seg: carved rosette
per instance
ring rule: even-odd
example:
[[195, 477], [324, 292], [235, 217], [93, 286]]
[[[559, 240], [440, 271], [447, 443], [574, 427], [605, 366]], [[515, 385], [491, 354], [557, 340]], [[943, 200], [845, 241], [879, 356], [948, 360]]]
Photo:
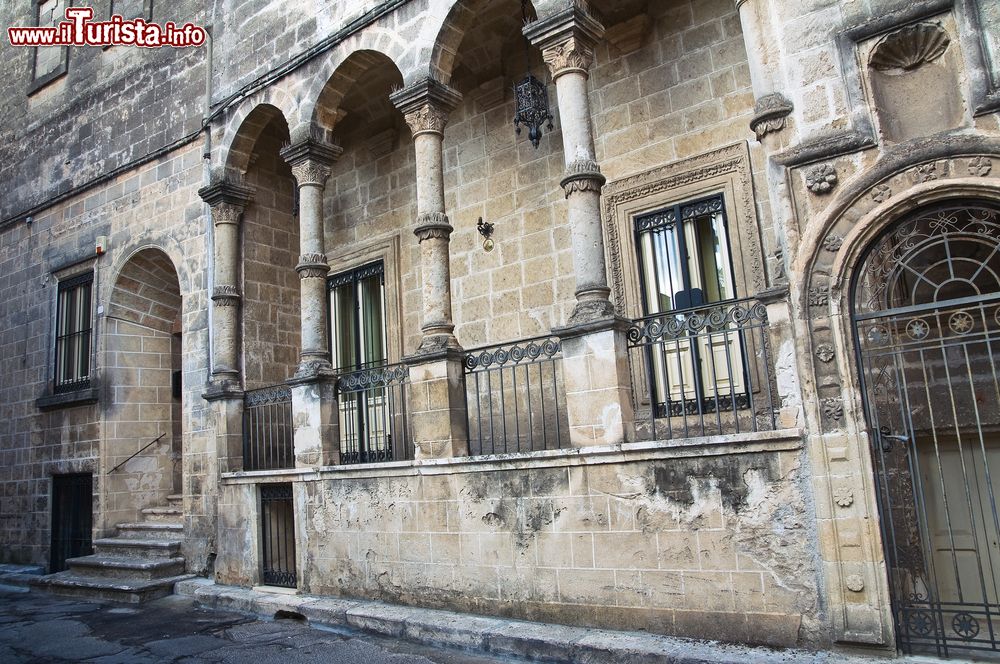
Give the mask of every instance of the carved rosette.
[[419, 242], [431, 239], [439, 239], [448, 240], [453, 229], [446, 214], [439, 212], [432, 212], [418, 215], [417, 220], [417, 227], [413, 230]]
[[426, 103], [415, 110], [404, 115], [404, 119], [411, 130], [413, 136], [425, 133], [434, 133], [442, 135], [448, 120], [448, 111], [432, 104]]
[[321, 253], [310, 253], [301, 255], [298, 263], [295, 268], [301, 279], [312, 278], [325, 278], [330, 270], [326, 256]]
[[226, 307], [238, 306], [241, 296], [236, 286], [232, 285], [218, 285], [214, 287], [211, 299], [217, 306]]
[[775, 92], [761, 97], [755, 101], [755, 113], [750, 122], [750, 127], [759, 141], [769, 133], [780, 131], [785, 128], [787, 116], [791, 114], [794, 109], [793, 103], [779, 93]]
[[834, 166], [830, 164], [823, 164], [814, 167], [806, 172], [806, 186], [812, 193], [821, 195], [831, 192], [838, 182], [838, 177], [837, 172]]
[[560, 184], [564, 190], [566, 198], [576, 192], [590, 191], [599, 194], [607, 179], [602, 175], [598, 164], [592, 160], [576, 160], [569, 165], [565, 175]]
[[573, 71], [581, 72], [586, 74], [594, 59], [594, 52], [591, 44], [575, 36], [571, 36], [566, 41], [546, 47], [542, 52], [543, 58], [554, 78]]

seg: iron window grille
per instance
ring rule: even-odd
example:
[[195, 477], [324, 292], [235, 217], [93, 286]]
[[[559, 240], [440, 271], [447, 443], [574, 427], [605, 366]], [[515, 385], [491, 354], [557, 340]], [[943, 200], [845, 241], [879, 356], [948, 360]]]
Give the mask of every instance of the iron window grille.
[[[690, 310], [737, 300], [737, 295], [724, 196], [717, 194], [706, 198], [674, 204], [634, 218], [634, 228], [644, 317], [658, 316], [666, 318], [675, 313], [681, 319]], [[721, 407], [727, 410], [749, 408], [753, 402], [748, 392], [747, 367], [741, 362], [727, 367], [721, 380], [711, 355], [717, 351], [712, 345], [718, 338], [740, 347], [725, 350], [725, 356], [742, 357], [743, 339], [738, 335], [723, 334], [723, 327], [709, 325], [689, 340], [670, 346], [646, 345], [646, 362], [652, 374], [650, 397], [654, 414], [658, 417], [710, 412]], [[726, 386], [724, 395], [719, 392], [720, 386]]]
[[90, 364], [92, 332], [92, 315], [91, 311], [92, 299], [93, 273], [90, 272], [59, 282], [57, 301], [54, 392], [61, 393], [90, 388]]
[[295, 588], [297, 584], [294, 505], [292, 484], [288, 483], [260, 484], [261, 513], [261, 568], [262, 581], [266, 585]]

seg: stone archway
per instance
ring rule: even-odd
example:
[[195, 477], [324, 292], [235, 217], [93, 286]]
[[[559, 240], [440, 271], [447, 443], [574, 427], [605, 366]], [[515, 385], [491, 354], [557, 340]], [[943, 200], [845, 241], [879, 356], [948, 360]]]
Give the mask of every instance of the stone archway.
[[135, 252], [120, 271], [111, 292], [106, 317], [104, 379], [106, 384], [105, 443], [103, 454], [107, 477], [104, 499], [103, 529], [110, 532], [116, 524], [138, 522], [142, 509], [166, 505], [168, 496], [182, 493], [181, 314], [182, 301], [177, 273], [172, 262], [164, 252], [154, 247]]

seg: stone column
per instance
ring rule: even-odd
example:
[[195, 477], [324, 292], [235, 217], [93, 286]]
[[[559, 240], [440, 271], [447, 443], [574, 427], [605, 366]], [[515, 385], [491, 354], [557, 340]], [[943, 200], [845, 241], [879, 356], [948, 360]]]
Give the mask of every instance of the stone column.
[[238, 183], [221, 181], [199, 190], [199, 194], [210, 207], [214, 226], [214, 287], [211, 297], [213, 304], [213, 322], [212, 371], [209, 390], [209, 396], [241, 391], [239, 364], [239, 308], [241, 297], [239, 286], [239, 263], [240, 259], [239, 226], [240, 217], [253, 195], [253, 189]]
[[449, 243], [452, 227], [446, 214], [443, 178], [443, 131], [450, 112], [462, 98], [458, 92], [428, 77], [391, 95], [392, 102], [402, 113], [412, 132], [416, 157], [417, 219], [414, 231], [420, 245], [423, 294], [422, 340], [415, 354], [406, 360], [410, 367], [409, 403], [416, 458], [440, 458], [467, 454], [467, 425], [461, 348], [455, 337], [451, 303]]
[[297, 466], [306, 467], [332, 465], [339, 463], [339, 435], [334, 372], [330, 361], [326, 278], [330, 269], [324, 250], [323, 192], [333, 164], [343, 151], [340, 147], [309, 138], [283, 148], [280, 154], [291, 167], [298, 186], [299, 200], [300, 255], [296, 270], [300, 279], [300, 295], [301, 343], [300, 362], [294, 376], [288, 381], [292, 391], [292, 413], [294, 425], [294, 449]]
[[625, 333], [629, 323], [616, 316], [608, 285], [601, 213], [601, 189], [605, 181], [597, 162], [587, 87], [594, 46], [603, 35], [604, 28], [580, 2], [571, 7], [527, 25], [523, 32], [534, 45], [539, 47], [555, 81], [566, 169], [561, 185], [566, 195], [576, 281], [576, 306], [565, 327], [554, 330], [562, 342], [564, 377], [571, 443], [575, 446], [614, 444], [634, 440], [634, 411], [630, 384]]

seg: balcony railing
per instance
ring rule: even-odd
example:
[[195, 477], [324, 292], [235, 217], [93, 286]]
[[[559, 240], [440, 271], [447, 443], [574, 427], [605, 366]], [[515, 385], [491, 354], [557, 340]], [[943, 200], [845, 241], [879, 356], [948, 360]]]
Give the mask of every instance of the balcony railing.
[[275, 385], [260, 389], [247, 391], [244, 396], [243, 429], [243, 470], [271, 470], [295, 467], [293, 440], [291, 389], [286, 385]]
[[569, 432], [565, 404], [560, 341], [557, 337], [548, 336], [468, 351], [465, 360], [466, 399], [469, 424], [469, 452], [473, 455], [506, 453], [559, 448], [569, 446]]
[[633, 388], [637, 404], [637, 434], [640, 439], [656, 440], [665, 438], [703, 436], [775, 429], [776, 405], [773, 362], [771, 357], [766, 307], [755, 299], [742, 299], [710, 304], [646, 317], [634, 321], [627, 333]]
[[340, 464], [367, 463], [413, 459], [412, 441], [410, 440], [407, 401], [409, 382], [408, 368], [402, 364], [390, 364], [365, 367], [339, 374], [337, 383], [340, 433]]

